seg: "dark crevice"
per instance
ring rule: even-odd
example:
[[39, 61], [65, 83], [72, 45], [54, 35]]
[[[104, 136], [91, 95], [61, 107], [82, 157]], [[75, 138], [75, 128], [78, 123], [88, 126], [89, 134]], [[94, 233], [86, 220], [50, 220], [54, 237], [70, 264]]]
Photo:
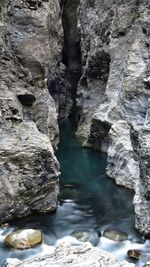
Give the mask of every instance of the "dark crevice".
[[79, 3], [79, 0], [62, 0], [61, 4], [62, 8], [62, 21], [64, 33], [64, 43], [62, 57], [62, 61], [64, 65], [65, 65], [67, 69], [67, 73], [69, 84], [70, 92], [70, 96], [72, 100], [72, 108], [69, 116], [74, 116], [76, 112], [76, 98], [78, 82], [81, 76], [81, 56], [80, 37], [80, 33], [78, 27], [78, 20], [77, 15]]

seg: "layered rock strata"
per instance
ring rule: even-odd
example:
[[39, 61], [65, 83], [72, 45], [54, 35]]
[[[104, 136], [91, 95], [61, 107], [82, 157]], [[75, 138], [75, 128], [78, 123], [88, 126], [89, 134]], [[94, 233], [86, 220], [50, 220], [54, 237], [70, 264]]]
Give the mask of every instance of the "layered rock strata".
[[47, 76], [50, 68], [52, 74], [55, 70], [56, 66], [60, 64], [60, 54], [62, 50], [62, 33], [60, 7], [57, 0], [43, 1], [16, 0], [12, 1], [1, 1], [0, 6], [0, 107], [0, 171], [1, 175], [0, 182], [0, 222], [17, 217], [25, 216], [35, 212], [44, 212], [54, 210], [57, 202], [58, 188], [59, 165], [54, 153], [58, 143], [58, 135], [57, 114], [55, 104], [47, 88]]
[[83, 138], [83, 145], [108, 152], [108, 161], [107, 174], [119, 184], [131, 188], [135, 189], [135, 197], [134, 201], [136, 216], [136, 227], [144, 234], [148, 236], [150, 232], [149, 185], [150, 178], [149, 169], [149, 148], [150, 142], [149, 133], [150, 122], [149, 118], [150, 80], [150, 66], [149, 61], [150, 47], [150, 4], [148, 0], [116, 1], [98, 1], [100, 0], [88, 1], [80, 1], [79, 11], [79, 20], [81, 28], [82, 75], [78, 86], [77, 97], [77, 102], [80, 114], [80, 120], [77, 135]]

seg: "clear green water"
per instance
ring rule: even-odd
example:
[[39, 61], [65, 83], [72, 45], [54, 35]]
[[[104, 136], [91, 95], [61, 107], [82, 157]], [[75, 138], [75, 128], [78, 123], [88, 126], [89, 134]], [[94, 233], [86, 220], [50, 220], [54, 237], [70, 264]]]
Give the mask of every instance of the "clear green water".
[[[0, 228], [0, 265], [2, 267], [7, 257], [16, 257], [22, 259], [32, 257], [38, 254], [44, 254], [52, 252], [57, 245], [62, 239], [66, 240], [74, 245], [79, 243], [71, 235], [76, 231], [88, 231], [90, 234], [90, 238], [91, 242], [99, 247], [111, 252], [113, 255], [117, 256], [120, 260], [125, 259], [129, 261], [127, 257], [127, 250], [134, 248], [142, 249], [146, 254], [146, 258], [150, 253], [150, 246], [149, 241], [143, 241], [134, 228], [134, 213], [132, 201], [133, 201], [133, 192], [116, 186], [114, 182], [105, 176], [106, 160], [106, 155], [97, 151], [93, 151], [88, 149], [82, 149], [78, 141], [74, 136], [72, 122], [66, 121], [60, 125], [61, 131], [60, 144], [58, 154], [57, 156], [60, 162], [62, 173], [60, 179], [60, 193], [57, 211], [53, 214], [39, 215], [34, 216], [12, 222], [10, 228], [6, 230]], [[29, 249], [25, 251], [13, 250], [6, 248], [3, 244], [3, 240], [6, 235], [13, 230], [20, 228], [33, 228], [42, 229], [44, 236], [44, 244], [33, 249]], [[128, 240], [120, 243], [119, 242], [115, 242], [101, 236], [104, 229], [113, 229], [125, 232], [128, 236]], [[142, 266], [145, 259], [140, 261], [135, 262], [137, 266]]]

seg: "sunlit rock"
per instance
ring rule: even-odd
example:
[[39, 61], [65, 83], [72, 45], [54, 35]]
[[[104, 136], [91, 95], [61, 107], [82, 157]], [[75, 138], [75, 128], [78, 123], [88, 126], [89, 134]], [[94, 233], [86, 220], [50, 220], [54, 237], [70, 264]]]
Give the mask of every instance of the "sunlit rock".
[[42, 236], [42, 232], [39, 230], [30, 229], [27, 229], [23, 230], [17, 230], [7, 235], [4, 241], [5, 244], [10, 247], [16, 249], [26, 249], [34, 247], [36, 245], [41, 243], [43, 238]]

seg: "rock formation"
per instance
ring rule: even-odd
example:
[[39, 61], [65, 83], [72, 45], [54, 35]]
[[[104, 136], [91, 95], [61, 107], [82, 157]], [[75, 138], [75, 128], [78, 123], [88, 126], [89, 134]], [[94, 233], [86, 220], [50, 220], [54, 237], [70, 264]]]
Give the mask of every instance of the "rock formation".
[[77, 135], [83, 138], [83, 145], [108, 152], [108, 161], [107, 174], [119, 184], [131, 188], [135, 189], [135, 196], [134, 201], [136, 216], [136, 226], [142, 234], [149, 236], [150, 230], [150, 192], [149, 188], [150, 180], [149, 166], [150, 150], [150, 119], [149, 121], [150, 77], [149, 51], [150, 43], [150, 2], [147, 0], [118, 1], [85, 0], [80, 1], [78, 18], [81, 31], [82, 75], [78, 86], [77, 95], [77, 103], [80, 114], [80, 120]]
[[10, 219], [27, 215], [33, 212], [44, 212], [56, 209], [58, 190], [59, 165], [54, 153], [58, 143], [58, 135], [57, 114], [55, 104], [47, 88], [47, 77], [49, 72], [54, 76], [56, 67], [60, 65], [60, 61], [63, 39], [61, 23], [60, 7], [57, 0], [45, 1], [13, 0], [15, 1], [1, 1], [0, 6], [0, 129], [0, 164], [1, 162], [0, 171], [1, 175], [0, 184], [0, 222]]
[[15, 217], [25, 216], [35, 211], [46, 211], [55, 209], [58, 190], [59, 165], [53, 151], [57, 148], [59, 136], [57, 121], [57, 113], [59, 118], [67, 118], [73, 105], [77, 104], [77, 118], [79, 122], [77, 135], [83, 138], [83, 145], [108, 152], [108, 158], [107, 175], [114, 179], [116, 183], [135, 190], [134, 202], [136, 215], [136, 226], [142, 234], [149, 237], [150, 229], [150, 178], [149, 167], [150, 161], [150, 75], [149, 51], [150, 43], [150, 4], [148, 0], [128, 0], [124, 1], [114, 0], [77, 0], [73, 1], [67, 0], [62, 1], [54, 0], [2, 0], [0, 4], [0, 116], [1, 131], [0, 150], [1, 155], [0, 208], [0, 217], [2, 222]]
[[114, 257], [110, 254], [101, 249], [93, 247], [90, 243], [86, 243], [82, 245], [73, 247], [66, 243], [61, 243], [56, 249], [54, 253], [55, 254], [45, 256], [40, 258], [33, 259], [25, 261], [21, 261], [16, 259], [8, 259], [6, 264], [5, 267], [25, 267], [29, 266], [34, 267], [34, 266], [41, 267], [46, 267], [50, 266], [57, 267], [79, 267], [83, 266], [90, 267], [95, 267], [99, 266], [104, 267], [133, 267], [136, 265], [129, 263], [125, 262], [120, 262]]

